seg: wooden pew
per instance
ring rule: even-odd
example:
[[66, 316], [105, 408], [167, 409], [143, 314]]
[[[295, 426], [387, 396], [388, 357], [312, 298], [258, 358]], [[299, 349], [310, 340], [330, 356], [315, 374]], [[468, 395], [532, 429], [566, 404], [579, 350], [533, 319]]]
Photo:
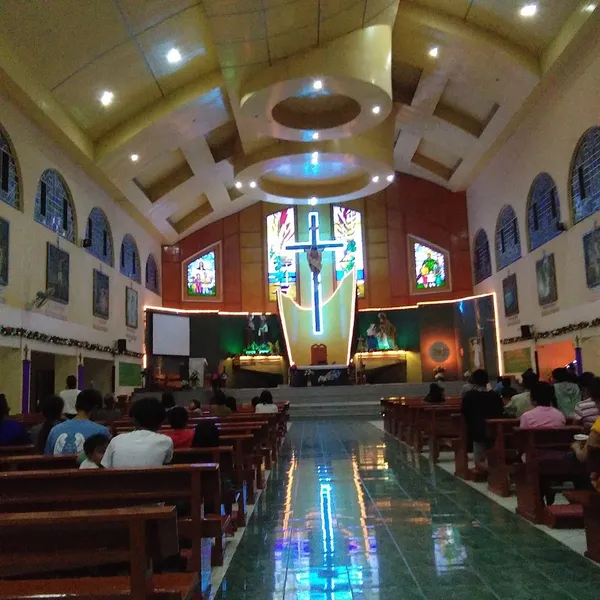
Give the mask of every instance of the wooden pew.
[[511, 478], [514, 473], [515, 465], [521, 462], [515, 446], [514, 432], [519, 426], [519, 419], [488, 419], [486, 423], [487, 434], [494, 440], [493, 445], [486, 453], [488, 467], [487, 484], [490, 491], [500, 496], [506, 497], [510, 495]]
[[21, 455], [34, 454], [36, 451], [34, 445], [24, 445], [20, 446], [0, 446], [0, 456], [6, 456]]
[[[154, 561], [178, 554], [177, 515], [174, 507], [157, 506], [113, 509], [0, 514], [0, 546], [2, 550], [2, 562], [0, 566], [0, 577], [12, 577], [9, 581], [0, 579], [0, 598], [28, 598], [51, 589], [54, 594], [60, 591], [69, 598], [75, 589], [80, 593], [94, 594], [99, 588], [109, 597], [115, 594], [118, 598], [124, 591], [130, 598], [138, 599], [154, 598], [158, 589], [169, 589], [174, 597], [183, 598], [193, 594], [197, 598], [202, 598], [201, 592], [197, 590], [198, 576], [193, 573], [158, 575], [153, 573]], [[70, 571], [81, 568], [129, 562], [129, 576], [72, 578], [56, 577], [56, 571]], [[53, 571], [53, 580], [27, 579]]]
[[119, 508], [164, 502], [168, 504], [182, 503], [188, 505], [190, 514], [179, 518], [180, 539], [191, 541], [191, 555], [187, 565], [189, 570], [210, 575], [210, 566], [202, 560], [204, 548], [209, 548], [203, 539], [205, 531], [203, 503], [206, 499], [218, 505], [221, 495], [219, 464], [200, 464], [196, 465], [180, 465], [138, 469], [106, 469], [31, 471], [5, 472], [0, 474], [0, 513], [21, 512], [33, 512], [49, 510], [79, 510], [103, 508]]

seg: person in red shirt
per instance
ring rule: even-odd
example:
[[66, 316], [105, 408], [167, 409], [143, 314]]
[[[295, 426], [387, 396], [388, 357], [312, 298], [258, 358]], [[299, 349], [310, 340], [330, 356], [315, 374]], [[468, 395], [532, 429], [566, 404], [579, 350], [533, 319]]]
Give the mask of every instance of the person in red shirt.
[[189, 417], [188, 411], [183, 406], [176, 406], [167, 412], [167, 419], [171, 429], [161, 432], [171, 438], [175, 449], [180, 448], [187, 448], [191, 447], [191, 443], [194, 436], [194, 430], [187, 428]]

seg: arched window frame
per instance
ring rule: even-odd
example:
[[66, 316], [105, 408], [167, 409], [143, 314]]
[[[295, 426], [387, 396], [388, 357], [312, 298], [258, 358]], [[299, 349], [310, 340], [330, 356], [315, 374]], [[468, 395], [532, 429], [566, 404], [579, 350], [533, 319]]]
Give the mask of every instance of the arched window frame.
[[495, 234], [495, 242], [497, 270], [500, 270], [515, 262], [521, 258], [521, 250], [520, 235], [517, 216], [512, 206], [506, 204], [501, 210], [498, 217]]
[[102, 209], [98, 207], [94, 207], [89, 214], [86, 226], [86, 238], [91, 239], [91, 246], [87, 247], [86, 251], [109, 266], [114, 267], [114, 249], [113, 238], [108, 218]]
[[18, 210], [22, 210], [22, 202], [20, 170], [15, 149], [6, 131], [0, 125], [0, 201]]
[[76, 244], [77, 236], [77, 220], [75, 207], [70, 190], [61, 174], [56, 169], [46, 169], [39, 178], [37, 188], [34, 211], [34, 220], [71, 242]]
[[160, 286], [158, 266], [157, 262], [152, 253], [150, 253], [147, 259], [145, 269], [145, 287], [149, 290], [159, 295]]
[[561, 221], [560, 202], [556, 185], [552, 177], [548, 173], [542, 172], [536, 176], [530, 187], [527, 203], [527, 220], [528, 246], [531, 251], [541, 246], [561, 233], [558, 225]]
[[119, 265], [121, 274], [138, 283], [141, 283], [141, 263], [137, 243], [131, 234], [127, 233], [123, 238], [120, 249], [120, 261]]
[[579, 222], [600, 210], [600, 126], [596, 126], [589, 129], [583, 134], [578, 143], [572, 159], [570, 177], [570, 194], [572, 218], [574, 224]]
[[479, 229], [475, 235], [473, 247], [473, 265], [474, 281], [477, 285], [492, 275], [492, 262], [489, 241], [486, 231], [483, 229]]

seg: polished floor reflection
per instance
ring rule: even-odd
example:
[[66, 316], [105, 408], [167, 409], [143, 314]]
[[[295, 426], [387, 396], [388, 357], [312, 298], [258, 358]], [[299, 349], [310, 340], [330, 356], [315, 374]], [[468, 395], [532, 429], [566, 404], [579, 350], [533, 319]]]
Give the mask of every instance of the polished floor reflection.
[[295, 421], [290, 431], [280, 460], [269, 481], [216, 596], [217, 600], [396, 600], [428, 599], [593, 600], [600, 598], [600, 568], [457, 480], [451, 475], [430, 465], [365, 421]]

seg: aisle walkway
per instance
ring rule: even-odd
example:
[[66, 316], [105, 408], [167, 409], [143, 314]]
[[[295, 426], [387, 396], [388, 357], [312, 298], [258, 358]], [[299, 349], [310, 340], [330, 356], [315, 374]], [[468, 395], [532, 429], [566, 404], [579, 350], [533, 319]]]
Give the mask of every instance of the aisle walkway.
[[426, 599], [595, 600], [600, 597], [600, 568], [573, 552], [438, 468], [431, 470], [426, 460], [414, 458], [406, 448], [368, 423], [357, 421], [296, 421], [289, 432], [278, 467], [274, 470], [241, 542], [216, 598], [220, 600], [401, 600]]

